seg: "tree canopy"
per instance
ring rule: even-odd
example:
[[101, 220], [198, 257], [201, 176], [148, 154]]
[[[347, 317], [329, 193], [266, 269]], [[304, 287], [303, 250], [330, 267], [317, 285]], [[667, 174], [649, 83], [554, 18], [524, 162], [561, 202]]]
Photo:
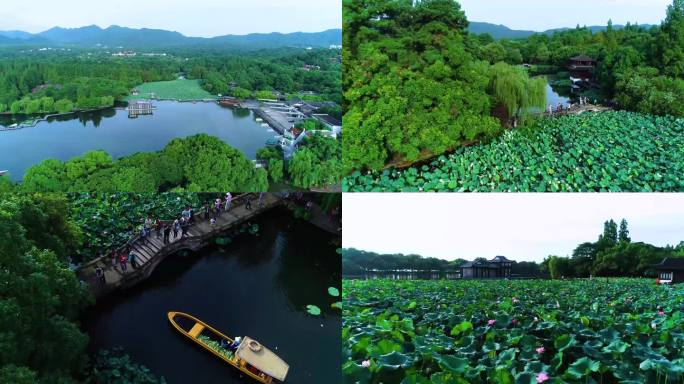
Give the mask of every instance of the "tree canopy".
[[488, 63], [474, 59], [466, 47], [468, 21], [458, 3], [452, 0], [399, 1], [387, 0], [376, 1], [355, 0], [343, 2], [343, 51], [345, 127], [344, 148], [344, 171], [348, 172], [355, 169], [379, 169], [392, 160], [415, 161], [419, 158], [442, 153], [467, 141], [495, 134], [501, 126], [490, 116], [491, 102], [486, 92], [489, 83]]
[[175, 188], [206, 192], [219, 191], [263, 191], [268, 189], [267, 173], [262, 169], [255, 169], [254, 165], [244, 154], [217, 138], [203, 134], [172, 140], [161, 152], [139, 153], [115, 161], [104, 151], [94, 151], [64, 162], [49, 159], [28, 169], [23, 181], [19, 186], [19, 190], [33, 192], [143, 192], [150, 193], [169, 190]]
[[633, 242], [629, 235], [628, 223], [624, 218], [619, 225], [611, 219], [604, 223], [604, 229], [595, 242], [585, 242], [578, 245], [570, 257], [549, 256], [542, 264], [554, 278], [567, 277], [609, 276], [640, 277], [652, 275], [653, 271], [651, 265], [659, 263], [666, 257], [673, 257], [684, 256], [681, 251], [684, 247], [681, 243], [678, 247], [660, 247], [641, 242]]

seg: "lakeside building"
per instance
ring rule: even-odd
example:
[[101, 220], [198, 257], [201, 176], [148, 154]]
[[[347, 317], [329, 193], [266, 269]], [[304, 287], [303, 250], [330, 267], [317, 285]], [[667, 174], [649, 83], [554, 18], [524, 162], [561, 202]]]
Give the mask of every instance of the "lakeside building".
[[499, 255], [490, 260], [482, 258], [469, 262], [464, 263], [460, 267], [461, 275], [463, 279], [499, 278], [510, 278], [514, 261], [508, 259], [504, 256]]
[[591, 83], [594, 73], [594, 69], [597, 61], [586, 55], [582, 54], [571, 58], [568, 67], [570, 75], [570, 80], [572, 84], [572, 90], [577, 91], [584, 87], [588, 87]]
[[332, 136], [336, 138], [341, 133], [342, 129], [342, 122], [338, 120], [327, 114], [313, 114], [312, 117], [319, 121], [324, 125], [332, 132]]
[[660, 263], [651, 266], [657, 271], [657, 284], [671, 284], [684, 283], [684, 258], [666, 258]]

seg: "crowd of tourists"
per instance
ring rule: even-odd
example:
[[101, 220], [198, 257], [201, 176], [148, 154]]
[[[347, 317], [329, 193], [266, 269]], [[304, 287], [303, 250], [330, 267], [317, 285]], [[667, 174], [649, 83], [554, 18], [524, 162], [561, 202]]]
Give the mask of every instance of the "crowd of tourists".
[[[120, 271], [125, 274], [128, 269], [128, 263], [134, 270], [139, 266], [138, 261], [139, 257], [134, 248], [135, 244], [145, 245], [149, 243], [152, 235], [161, 240], [164, 245], [177, 240], [181, 241], [186, 238], [190, 227], [195, 223], [196, 217], [194, 208], [188, 204], [183, 210], [178, 217], [173, 220], [164, 221], [159, 218], [149, 215], [142, 219], [135, 232], [139, 235], [138, 239], [128, 243], [122, 247], [109, 252], [112, 268]], [[225, 196], [216, 198], [213, 202], [208, 201], [203, 204], [200, 212], [205, 220], [208, 220], [213, 228], [216, 224], [218, 218], [221, 214], [229, 211], [233, 204], [233, 196], [229, 191]], [[106, 284], [105, 270], [98, 266], [95, 271], [97, 278], [101, 284]], [[245, 203], [245, 209], [252, 210], [251, 196], [247, 196]], [[262, 204], [263, 193], [259, 193], [258, 206]]]

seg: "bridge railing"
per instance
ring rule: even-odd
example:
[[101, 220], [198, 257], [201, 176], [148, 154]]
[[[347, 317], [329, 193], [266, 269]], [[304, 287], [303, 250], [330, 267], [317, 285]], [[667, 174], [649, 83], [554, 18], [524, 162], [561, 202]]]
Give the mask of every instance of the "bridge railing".
[[[86, 263], [82, 264], [78, 269], [82, 269], [91, 266], [95, 265], [101, 261], [111, 259], [113, 255], [120, 255], [127, 250], [133, 247], [140, 239], [140, 234], [136, 233], [135, 235], [123, 244], [111, 251]], [[246, 203], [247, 196], [248, 197], [256, 194], [253, 193], [244, 193], [234, 196], [231, 200], [231, 206], [237, 206], [242, 202]], [[170, 220], [160, 220], [164, 223], [173, 223], [176, 219]], [[193, 208], [193, 216], [197, 215], [196, 211], [202, 208], [191, 207]], [[222, 200], [222, 204], [225, 204], [225, 200]], [[179, 212], [179, 218], [181, 213]]]

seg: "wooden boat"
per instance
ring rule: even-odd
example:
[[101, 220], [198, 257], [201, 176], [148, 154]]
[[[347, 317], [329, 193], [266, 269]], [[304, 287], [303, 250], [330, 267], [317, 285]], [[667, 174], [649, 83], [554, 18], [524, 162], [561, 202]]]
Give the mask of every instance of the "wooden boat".
[[[186, 313], [171, 311], [167, 315], [170, 322], [178, 331], [213, 354], [241, 371], [245, 374], [261, 383], [270, 384], [273, 380], [284, 381], [290, 366], [268, 349], [250, 337], [244, 336], [236, 351], [220, 345], [230, 345], [235, 341], [198, 319]], [[186, 323], [181, 325], [179, 321]]]

